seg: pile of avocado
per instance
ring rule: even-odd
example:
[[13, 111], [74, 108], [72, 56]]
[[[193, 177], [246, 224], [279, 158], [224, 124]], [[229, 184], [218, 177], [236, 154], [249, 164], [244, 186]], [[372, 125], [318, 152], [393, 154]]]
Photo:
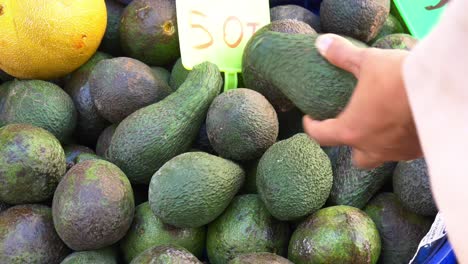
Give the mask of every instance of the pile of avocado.
[[105, 0], [108, 10], [108, 27], [100, 48], [88, 62], [71, 74], [56, 80], [17, 80], [0, 71], [0, 263], [56, 263], [209, 264], [406, 263], [412, 258], [421, 239], [427, 233], [438, 210], [432, 197], [426, 163], [423, 159], [388, 163], [372, 170], [362, 170], [352, 166], [350, 146], [325, 148], [303, 133], [301, 119], [305, 113], [320, 119], [335, 117], [346, 105], [356, 84], [354, 76], [331, 65], [318, 54], [313, 44], [318, 34], [331, 32], [345, 36], [356, 45], [390, 49], [411, 49], [416, 42], [406, 31], [400, 20], [391, 13], [390, 0], [323, 0], [320, 16], [289, 1], [271, 1], [272, 23], [258, 30], [246, 46], [243, 56], [243, 88], [222, 92], [223, 76], [216, 65], [206, 61], [187, 71], [180, 58], [175, 0]]

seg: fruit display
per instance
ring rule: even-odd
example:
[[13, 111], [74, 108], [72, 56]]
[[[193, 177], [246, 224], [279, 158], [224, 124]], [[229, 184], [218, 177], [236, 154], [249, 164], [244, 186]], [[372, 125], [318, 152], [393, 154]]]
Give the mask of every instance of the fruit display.
[[323, 0], [320, 14], [298, 5], [301, 1], [270, 1], [271, 23], [257, 29], [238, 58], [242, 60], [238, 89], [223, 90], [224, 76], [217, 65], [207, 60], [187, 70], [181, 59], [176, 0], [116, 0], [24, 1], [0, 0], [0, 28], [5, 29], [0, 36], [0, 263], [36, 264], [217, 264], [408, 263], [430, 227], [437, 210], [431, 191], [425, 160], [391, 162], [369, 171], [353, 167], [351, 146], [323, 147], [304, 133], [301, 118], [307, 114], [319, 120], [336, 117], [348, 103], [357, 82], [353, 75], [332, 65], [320, 55], [313, 44], [321, 33], [341, 34], [356, 46], [411, 50], [417, 40], [410, 36], [397, 16], [390, 14], [389, 0]]

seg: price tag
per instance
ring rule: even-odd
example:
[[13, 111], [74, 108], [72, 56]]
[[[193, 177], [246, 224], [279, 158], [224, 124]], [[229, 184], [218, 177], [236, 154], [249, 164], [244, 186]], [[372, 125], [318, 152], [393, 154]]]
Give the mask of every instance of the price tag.
[[178, 27], [182, 62], [185, 68], [191, 69], [196, 65], [205, 61], [209, 61], [216, 64], [225, 74], [225, 90], [237, 88], [237, 73], [241, 73], [242, 57], [245, 46], [252, 35], [260, 28], [270, 23], [269, 0], [176, 0]]

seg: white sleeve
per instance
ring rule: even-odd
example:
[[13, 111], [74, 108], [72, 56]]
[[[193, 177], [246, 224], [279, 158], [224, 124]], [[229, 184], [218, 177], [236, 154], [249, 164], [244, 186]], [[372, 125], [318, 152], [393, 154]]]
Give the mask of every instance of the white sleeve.
[[468, 263], [468, 17], [466, 13], [468, 9], [468, 0], [452, 0], [443, 15], [440, 22], [427, 38], [421, 41], [414, 49], [404, 63], [403, 72], [407, 93], [423, 150], [429, 169], [434, 196], [440, 210], [446, 222], [449, 237], [460, 263]]

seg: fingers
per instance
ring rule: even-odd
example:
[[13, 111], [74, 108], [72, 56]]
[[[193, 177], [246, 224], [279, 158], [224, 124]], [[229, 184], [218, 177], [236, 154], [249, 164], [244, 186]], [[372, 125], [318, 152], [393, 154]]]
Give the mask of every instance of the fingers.
[[376, 156], [371, 154], [372, 153], [364, 152], [355, 148], [353, 148], [352, 155], [353, 165], [359, 168], [364, 169], [372, 169], [378, 167], [382, 164], [383, 164], [383, 161]]
[[303, 120], [303, 124], [304, 130], [310, 137], [314, 139], [322, 146], [329, 146], [344, 145], [345, 143], [342, 138], [343, 124], [342, 126], [338, 119], [330, 119], [322, 121], [318, 121], [314, 120], [308, 116], [304, 116]]
[[318, 37], [315, 44], [322, 56], [326, 58], [329, 62], [342, 69], [352, 73], [357, 77], [358, 77], [360, 70], [363, 53], [364, 49], [357, 47], [345, 38], [336, 35], [330, 34], [325, 34]]

